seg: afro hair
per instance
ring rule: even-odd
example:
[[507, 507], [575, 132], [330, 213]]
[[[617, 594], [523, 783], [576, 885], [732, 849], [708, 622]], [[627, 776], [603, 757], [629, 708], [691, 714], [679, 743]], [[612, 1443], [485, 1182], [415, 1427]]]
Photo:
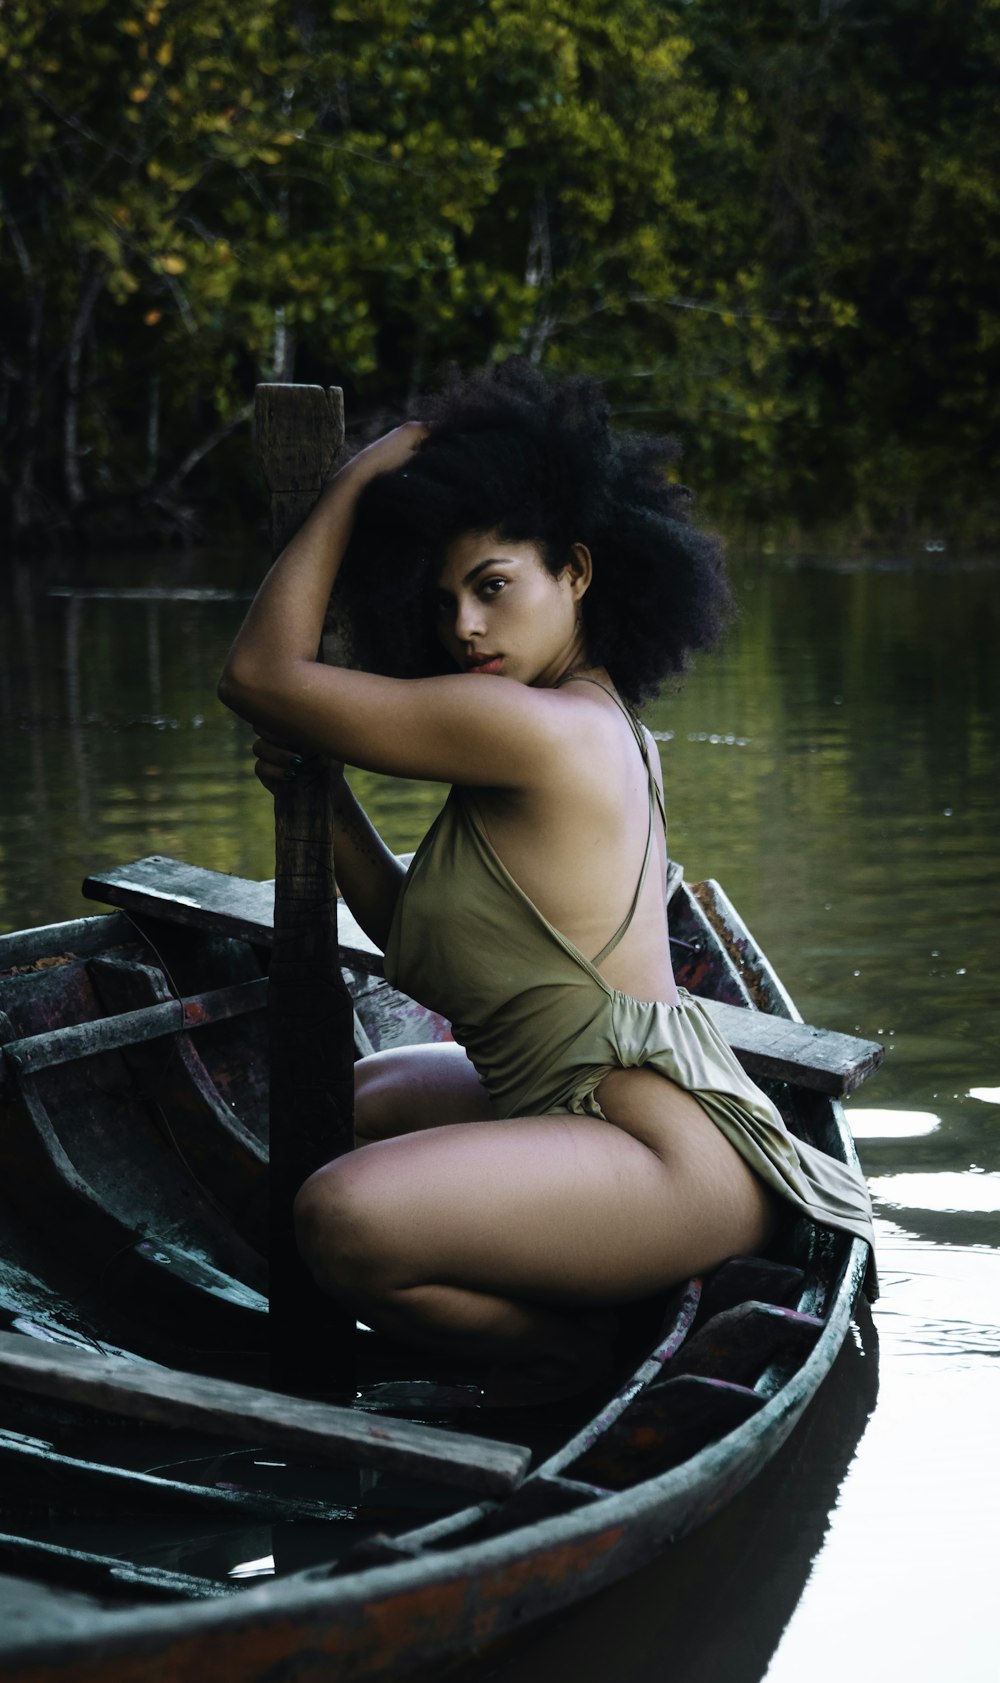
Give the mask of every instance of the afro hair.
[[434, 633], [432, 593], [450, 543], [465, 532], [493, 533], [507, 542], [534, 541], [553, 575], [562, 572], [574, 543], [586, 544], [593, 558], [593, 579], [582, 605], [588, 658], [605, 667], [622, 696], [637, 705], [685, 669], [691, 652], [714, 644], [732, 607], [720, 543], [689, 522], [691, 492], [667, 479], [665, 469], [680, 454], [675, 439], [611, 431], [609, 405], [599, 381], [587, 376], [553, 381], [519, 358], [470, 375], [454, 374], [417, 408], [429, 434], [406, 466], [371, 480], [359, 499], [355, 529], [344, 561], [343, 584], [357, 654], [363, 667], [389, 676], [425, 676], [453, 669]]

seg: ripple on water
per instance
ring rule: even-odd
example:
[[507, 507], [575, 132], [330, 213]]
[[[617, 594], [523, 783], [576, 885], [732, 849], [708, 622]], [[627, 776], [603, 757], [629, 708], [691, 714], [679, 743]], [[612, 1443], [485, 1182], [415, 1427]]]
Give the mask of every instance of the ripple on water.
[[948, 1368], [980, 1367], [1000, 1355], [1000, 1252], [985, 1246], [933, 1243], [889, 1220], [876, 1219], [876, 1239], [881, 1291], [874, 1313], [884, 1356], [892, 1355], [898, 1371], [923, 1371], [928, 1358]]
[[870, 1176], [869, 1183], [875, 1211], [897, 1222], [915, 1237], [936, 1245], [963, 1245], [971, 1247], [1000, 1247], [1000, 1172], [963, 1171], [908, 1171]]

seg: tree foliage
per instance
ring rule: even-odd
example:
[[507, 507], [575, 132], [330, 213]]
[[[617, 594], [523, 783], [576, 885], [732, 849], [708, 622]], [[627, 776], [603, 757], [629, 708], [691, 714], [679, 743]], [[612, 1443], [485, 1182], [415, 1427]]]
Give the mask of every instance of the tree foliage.
[[119, 0], [75, 0], [73, 7], [8, 0], [0, 12], [0, 270], [4, 483], [17, 536], [58, 528], [134, 531], [185, 519], [188, 501], [206, 497], [257, 378], [339, 379], [356, 414], [405, 403], [446, 357], [469, 363], [516, 350], [560, 368], [592, 368], [607, 378], [623, 416], [681, 430], [691, 467], [758, 514], [782, 502], [803, 512], [866, 509], [873, 520], [946, 518], [995, 468], [999, 311], [988, 265], [998, 243], [997, 0], [825, 0], [808, 9], [787, 0], [573, 0]]

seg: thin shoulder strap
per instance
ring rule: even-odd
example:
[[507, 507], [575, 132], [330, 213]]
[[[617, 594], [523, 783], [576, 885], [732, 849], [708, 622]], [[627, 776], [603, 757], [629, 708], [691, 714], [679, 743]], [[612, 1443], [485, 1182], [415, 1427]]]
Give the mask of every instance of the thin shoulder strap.
[[572, 681], [589, 683], [598, 688], [615, 702], [626, 718], [641, 753], [647, 774], [649, 794], [648, 826], [645, 850], [639, 877], [629, 910], [618, 930], [590, 962], [597, 968], [616, 948], [627, 932], [634, 917], [645, 882], [653, 849], [653, 807], [655, 802], [665, 829], [666, 819], [663, 797], [649, 761], [645, 740], [639, 722], [614, 691], [597, 680], [577, 674], [569, 674], [561, 683]]
[[626, 718], [644, 761], [651, 796], [655, 803], [665, 831], [666, 827], [666, 815], [664, 797], [649, 760], [646, 741], [641, 725], [631, 710], [614, 691], [599, 681], [579, 674], [569, 674], [566, 678], [559, 680], [554, 687], [559, 687], [571, 681], [588, 683], [598, 688], [612, 699]]

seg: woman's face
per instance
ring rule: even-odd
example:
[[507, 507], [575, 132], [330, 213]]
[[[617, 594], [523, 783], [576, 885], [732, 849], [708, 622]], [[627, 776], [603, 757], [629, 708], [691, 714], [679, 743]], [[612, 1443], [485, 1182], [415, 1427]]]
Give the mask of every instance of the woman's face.
[[580, 603], [590, 581], [590, 553], [581, 545], [574, 546], [569, 564], [557, 578], [548, 570], [538, 546], [531, 542], [509, 542], [492, 533], [465, 533], [450, 544], [434, 593], [438, 637], [457, 667], [474, 675], [505, 675], [523, 683], [548, 688], [571, 669], [586, 662]]

